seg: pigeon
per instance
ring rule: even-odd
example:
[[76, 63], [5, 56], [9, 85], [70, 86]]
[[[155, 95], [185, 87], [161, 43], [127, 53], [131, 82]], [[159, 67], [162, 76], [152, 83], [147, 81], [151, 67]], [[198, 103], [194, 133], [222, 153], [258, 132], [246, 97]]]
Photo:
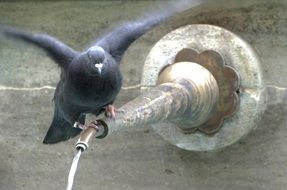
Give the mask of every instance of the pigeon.
[[8, 26], [0, 26], [0, 32], [7, 36], [25, 41], [34, 45], [44, 50], [61, 69], [60, 80], [57, 84], [53, 99], [54, 105], [54, 117], [43, 141], [44, 144], [52, 144], [67, 140], [76, 136], [81, 132], [81, 129], [73, 127], [76, 122], [84, 124], [85, 120], [85, 116], [88, 112], [97, 116], [104, 112], [108, 118], [116, 118], [116, 110], [113, 104], [122, 86], [122, 75], [119, 69], [119, 65], [125, 52], [132, 43], [152, 28], [159, 24], [175, 12], [170, 9], [166, 9], [163, 11], [156, 11], [133, 21], [124, 22], [116, 27], [100, 36], [90, 47], [81, 52], [75, 50], [54, 37], [46, 34], [40, 34], [28, 32]]

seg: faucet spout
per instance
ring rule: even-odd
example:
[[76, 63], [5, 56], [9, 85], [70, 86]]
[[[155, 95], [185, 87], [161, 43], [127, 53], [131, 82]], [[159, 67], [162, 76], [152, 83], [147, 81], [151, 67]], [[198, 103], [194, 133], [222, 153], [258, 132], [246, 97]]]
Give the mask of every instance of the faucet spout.
[[75, 123], [74, 127], [77, 127], [83, 129], [82, 133], [81, 133], [79, 138], [76, 144], [76, 150], [81, 150], [82, 152], [86, 150], [89, 146], [89, 143], [92, 138], [103, 138], [107, 135], [108, 131], [108, 129], [105, 123], [104, 123], [100, 120], [98, 121], [94, 121], [92, 122], [87, 125], [83, 125], [79, 123]]

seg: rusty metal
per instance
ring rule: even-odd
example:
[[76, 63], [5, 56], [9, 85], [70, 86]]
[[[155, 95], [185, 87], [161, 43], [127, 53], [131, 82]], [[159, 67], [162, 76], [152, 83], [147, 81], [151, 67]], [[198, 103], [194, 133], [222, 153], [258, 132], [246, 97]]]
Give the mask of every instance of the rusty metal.
[[127, 130], [131, 128], [144, 126], [150, 124], [167, 120], [168, 119], [174, 119], [181, 116], [185, 112], [188, 107], [190, 98], [190, 93], [187, 89], [187, 87], [190, 88], [188, 83], [185, 84], [181, 83], [165, 83], [154, 88], [142, 94], [121, 107], [120, 110], [123, 110], [117, 113], [115, 120], [112, 119], [102, 118], [102, 122], [106, 123], [109, 129], [109, 133]]

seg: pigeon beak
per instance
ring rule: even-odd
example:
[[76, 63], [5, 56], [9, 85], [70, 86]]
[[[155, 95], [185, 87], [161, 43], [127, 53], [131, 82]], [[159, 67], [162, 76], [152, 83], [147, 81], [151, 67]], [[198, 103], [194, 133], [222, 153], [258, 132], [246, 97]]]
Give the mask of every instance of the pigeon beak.
[[103, 65], [103, 63], [96, 63], [94, 66], [96, 67], [99, 73], [100, 74], [101, 74]]

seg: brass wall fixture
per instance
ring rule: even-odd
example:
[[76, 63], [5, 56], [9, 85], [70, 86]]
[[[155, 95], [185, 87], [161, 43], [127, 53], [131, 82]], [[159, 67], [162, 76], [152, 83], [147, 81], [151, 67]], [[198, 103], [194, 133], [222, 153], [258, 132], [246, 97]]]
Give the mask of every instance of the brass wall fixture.
[[[212, 50], [207, 50], [201, 53], [199, 53], [193, 49], [185, 48], [177, 53], [175, 57], [174, 63], [163, 68], [159, 75], [157, 85], [168, 82], [178, 82], [183, 79], [187, 80], [191, 80], [193, 85], [192, 90], [193, 91], [191, 99], [191, 104], [183, 116], [175, 121], [175, 124], [186, 133], [191, 133], [197, 130], [207, 134], [212, 134], [218, 131], [222, 125], [223, 119], [232, 116], [238, 108], [239, 102], [239, 98], [237, 93], [239, 90], [239, 76], [235, 69], [229, 66], [225, 65], [223, 58], [220, 54]], [[194, 69], [195, 65], [200, 65], [208, 71]], [[211, 76], [203, 78], [204, 72], [209, 72]]]
[[189, 25], [177, 29], [169, 33], [156, 43], [148, 55], [144, 65], [141, 84], [142, 88], [142, 94], [121, 107], [114, 121], [104, 118], [98, 123], [108, 129], [108, 135], [116, 132], [128, 130], [135, 127], [150, 126], [161, 136], [170, 143], [182, 149], [196, 151], [209, 151], [223, 148], [232, 144], [247, 134], [256, 127], [256, 122], [260, 119], [265, 105], [263, 95], [264, 86], [259, 61], [253, 49], [240, 37], [225, 29], [210, 25]]
[[[195, 104], [199, 105], [196, 99], [199, 97], [202, 102], [204, 98], [201, 92], [206, 95], [207, 91], [199, 83], [191, 85], [193, 89], [191, 100], [191, 109], [177, 119], [166, 120], [151, 124], [151, 126], [159, 135], [172, 144], [183, 149], [195, 151], [207, 151], [221, 149], [234, 143], [246, 135], [256, 127], [258, 121], [261, 117], [265, 106], [263, 94], [264, 86], [259, 59], [253, 49], [247, 42], [237, 35], [223, 28], [213, 25], [195, 24], [181, 27], [167, 34], [156, 43], [150, 51], [146, 59], [141, 80], [143, 92], [149, 91], [157, 85], [167, 82], [174, 81], [175, 74], [169, 74], [176, 71], [178, 76], [189, 75], [199, 75], [199, 73], [195, 73], [190, 69], [184, 68], [178, 69], [177, 67], [183, 63], [190, 63], [197, 64], [205, 68], [214, 77], [216, 84], [210, 83], [212, 87], [217, 85], [218, 89], [218, 98], [214, 104], [206, 98], [204, 107], [210, 111], [202, 112], [196, 116], [192, 114], [198, 113]], [[216, 100], [216, 91], [209, 92]]]

